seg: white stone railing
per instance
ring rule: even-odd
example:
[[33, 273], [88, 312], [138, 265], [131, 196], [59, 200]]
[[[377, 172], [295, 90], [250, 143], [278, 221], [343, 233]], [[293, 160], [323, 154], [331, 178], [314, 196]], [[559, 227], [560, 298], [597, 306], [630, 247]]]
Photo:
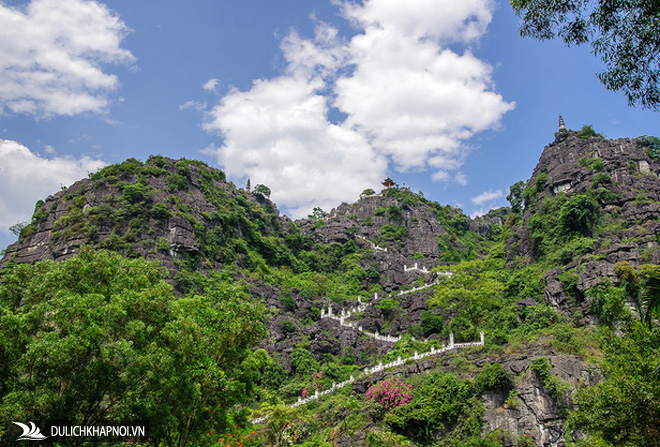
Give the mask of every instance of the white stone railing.
[[408, 266], [404, 264], [404, 273], [412, 271], [419, 271], [428, 275], [429, 271], [425, 266], [419, 267], [418, 268], [418, 263], [415, 263], [413, 267], [408, 267]]
[[[397, 360], [384, 364], [382, 362], [370, 368], [364, 368], [360, 373], [358, 377], [363, 378], [389, 368], [402, 365], [410, 360], [420, 360], [427, 357], [441, 354], [449, 351], [455, 349], [478, 346], [484, 346], [485, 342], [485, 336], [483, 331], [480, 332], [480, 342], [460, 343], [455, 343], [453, 333], [450, 333], [450, 339], [448, 344], [437, 350], [433, 345], [430, 351], [420, 354], [416, 350], [413, 356], [405, 358], [398, 356]], [[316, 390], [314, 394], [304, 399], [299, 397], [297, 402], [285, 406], [292, 408], [303, 405], [320, 397], [331, 393], [357, 380], [352, 374], [349, 380], [344, 381], [337, 384], [333, 382], [331, 388], [322, 391]], [[264, 416], [251, 420], [252, 424], [257, 424], [265, 422], [269, 416]]]
[[386, 248], [382, 248], [378, 246], [371, 241], [362, 236], [358, 235], [356, 235], [356, 237], [362, 240], [363, 240], [369, 244], [370, 244], [371, 248], [375, 250], [380, 250], [386, 252], [389, 250]]
[[[350, 322], [345, 322], [345, 320], [351, 317], [355, 312], [363, 312], [367, 309], [367, 305], [361, 303], [361, 297], [358, 297], [358, 306], [348, 310], [342, 310], [339, 315], [333, 314], [332, 305], [329, 305], [327, 313], [322, 308], [321, 313], [321, 319], [327, 318], [339, 321], [341, 326], [352, 328], [357, 330], [367, 336], [377, 340], [391, 343], [395, 343], [399, 341], [401, 337], [386, 335], [382, 335], [377, 332], [373, 333], [365, 330], [362, 327]], [[377, 292], [374, 297], [374, 301], [378, 298]]]

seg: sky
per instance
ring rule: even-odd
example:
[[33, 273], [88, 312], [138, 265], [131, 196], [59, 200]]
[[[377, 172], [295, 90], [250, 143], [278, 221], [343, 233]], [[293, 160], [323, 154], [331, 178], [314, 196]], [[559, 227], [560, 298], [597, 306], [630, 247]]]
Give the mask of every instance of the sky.
[[381, 189], [380, 182], [387, 176], [430, 199], [460, 208], [473, 217], [506, 204], [509, 185], [529, 178], [545, 146], [553, 141], [560, 113], [571, 130], [589, 124], [610, 139], [658, 134], [658, 113], [629, 107], [623, 93], [607, 91], [595, 76], [604, 66], [586, 47], [567, 47], [558, 41], [539, 41], [519, 36], [519, 21], [506, 1], [496, 0], [247, 0], [105, 0], [0, 0], [0, 248], [17, 240], [8, 228], [19, 222], [30, 222], [34, 204], [102, 167], [133, 157], [144, 161], [151, 154], [202, 160], [223, 170], [237, 186], [264, 184], [272, 190], [271, 198], [282, 212], [293, 218], [305, 217], [316, 206], [328, 211], [344, 202], [353, 203], [366, 188]]

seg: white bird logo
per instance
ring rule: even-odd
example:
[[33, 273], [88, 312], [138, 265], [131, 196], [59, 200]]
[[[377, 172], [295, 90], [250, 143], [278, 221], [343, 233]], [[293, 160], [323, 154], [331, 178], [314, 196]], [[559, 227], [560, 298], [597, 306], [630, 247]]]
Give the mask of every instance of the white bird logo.
[[32, 421], [29, 427], [25, 424], [18, 422], [12, 422], [21, 427], [23, 431], [23, 434], [16, 441], [27, 440], [42, 440], [47, 438], [41, 433], [39, 427], [38, 429]]

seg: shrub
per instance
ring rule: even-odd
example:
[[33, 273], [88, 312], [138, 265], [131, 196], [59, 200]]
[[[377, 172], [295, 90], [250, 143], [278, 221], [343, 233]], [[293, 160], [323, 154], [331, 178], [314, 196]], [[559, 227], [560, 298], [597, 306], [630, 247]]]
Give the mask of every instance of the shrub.
[[188, 189], [188, 179], [181, 175], [177, 174], [173, 174], [168, 176], [167, 183], [169, 188], [173, 193], [180, 190], [184, 190]]
[[313, 372], [318, 370], [320, 366], [318, 361], [314, 357], [309, 350], [302, 348], [296, 348], [291, 355], [290, 359], [294, 372], [299, 376], [307, 376]]
[[270, 197], [271, 193], [271, 192], [270, 188], [262, 184], [257, 184], [254, 189], [254, 192], [261, 195], [265, 197]]
[[649, 157], [655, 160], [660, 160], [660, 138], [653, 136], [646, 136], [646, 135], [638, 138], [646, 147], [646, 152]]
[[26, 238], [31, 236], [37, 233], [37, 229], [36, 225], [32, 224], [28, 224], [26, 225], [20, 229], [19, 238], [21, 241]]
[[130, 184], [123, 187], [123, 197], [130, 203], [136, 203], [144, 200], [144, 187], [140, 184]]
[[599, 185], [612, 182], [611, 181], [611, 177], [608, 175], [604, 173], [600, 172], [593, 177], [592, 184], [593, 188], [597, 188]]
[[169, 253], [170, 249], [170, 245], [165, 237], [160, 236], [157, 241], [156, 243], [156, 247], [159, 251], [167, 253]]
[[539, 357], [530, 361], [530, 366], [532, 370], [536, 373], [541, 382], [541, 383], [545, 383], [549, 376], [550, 376], [549, 372], [551, 367], [549, 361], [546, 357]]
[[499, 363], [492, 364], [486, 364], [476, 378], [474, 383], [475, 389], [479, 394], [486, 390], [499, 390], [506, 391], [512, 389], [514, 385], [511, 373], [505, 371]]
[[150, 212], [151, 216], [158, 219], [164, 219], [170, 216], [171, 214], [167, 207], [168, 206], [163, 203], [156, 203], [152, 208]]
[[391, 219], [398, 221], [402, 220], [402, 212], [401, 208], [394, 204], [387, 209], [388, 215]]
[[584, 125], [576, 134], [576, 136], [583, 139], [587, 139], [591, 137], [597, 137], [604, 138], [603, 134], [598, 133], [593, 129], [592, 125]]
[[600, 208], [597, 201], [589, 194], [575, 194], [562, 204], [560, 211], [560, 223], [565, 234], [578, 233], [584, 236], [590, 236], [593, 228], [598, 220], [598, 212]]
[[407, 403], [412, 399], [412, 385], [408, 385], [396, 378], [382, 381], [370, 387], [366, 394], [366, 399], [373, 402], [377, 403], [383, 411], [390, 411]]
[[420, 323], [423, 333], [423, 335], [427, 337], [432, 334], [437, 333], [442, 333], [443, 327], [444, 327], [443, 318], [439, 316], [436, 316], [433, 312], [429, 311], [424, 311], [421, 315], [421, 323]]
[[379, 309], [384, 313], [386, 314], [390, 314], [394, 312], [395, 310], [400, 308], [400, 304], [397, 300], [389, 298], [388, 298], [381, 300], [375, 307]]
[[285, 335], [292, 332], [295, 332], [296, 328], [294, 323], [289, 320], [285, 320], [287, 321], [282, 322], [281, 326], [282, 332]]
[[282, 302], [283, 306], [286, 311], [292, 312], [296, 310], [297, 306], [295, 299], [289, 294], [287, 293], [283, 293], [280, 298], [280, 302]]

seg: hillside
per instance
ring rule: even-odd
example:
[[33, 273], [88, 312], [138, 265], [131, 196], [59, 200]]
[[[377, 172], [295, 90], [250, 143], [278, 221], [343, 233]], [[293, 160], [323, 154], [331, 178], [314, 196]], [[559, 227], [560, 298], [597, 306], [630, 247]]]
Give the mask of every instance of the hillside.
[[[639, 295], [646, 279], [657, 273], [660, 207], [660, 149], [654, 138], [607, 140], [586, 128], [578, 132], [562, 130], [544, 151], [530, 179], [512, 186], [509, 207], [472, 220], [459, 209], [427, 200], [419, 194], [397, 186], [378, 192], [367, 189], [354, 204], [345, 203], [330, 211], [316, 210], [313, 217], [296, 221], [280, 215], [266, 187], [240, 188], [226, 181], [224, 173], [200, 162], [152, 156], [144, 163], [133, 159], [108, 167], [37, 203], [31, 223], [22, 230], [18, 242], [9, 246], [0, 264], [6, 284], [16, 284], [45, 270], [77, 265], [79, 253], [99, 269], [93, 250], [108, 250], [134, 261], [155, 261], [167, 269], [159, 286], [152, 282], [147, 291], [172, 288], [171, 303], [216, 296], [215, 310], [231, 312], [234, 306], [253, 306], [241, 324], [253, 327], [250, 338], [241, 338], [242, 328], [226, 321], [244, 346], [222, 370], [232, 381], [232, 398], [218, 405], [224, 416], [216, 420], [195, 416], [199, 432], [232, 432], [230, 421], [236, 422], [234, 435], [250, 432], [248, 419], [262, 417], [256, 429], [270, 445], [343, 446], [527, 445], [562, 446], [585, 437], [585, 431], [566, 428], [566, 418], [579, 389], [604, 380], [594, 359], [603, 357], [601, 341], [607, 328], [625, 332], [645, 311]], [[33, 285], [0, 291], [17, 316], [25, 299], [16, 293], [42, 288]], [[175, 442], [163, 433], [162, 445], [186, 445], [189, 427], [179, 420], [174, 431], [185, 425], [186, 435]], [[299, 406], [295, 402], [339, 385], [335, 391]], [[198, 435], [198, 445], [221, 445], [217, 438]], [[484, 346], [469, 346], [478, 330], [486, 333]], [[395, 405], [369, 397], [380, 392], [386, 393]], [[10, 408], [0, 406], [0, 413], [20, 419]], [[412, 398], [391, 390], [409, 386]], [[34, 263], [43, 266], [30, 273], [20, 273]], [[22, 377], [18, 363], [13, 376]]]

